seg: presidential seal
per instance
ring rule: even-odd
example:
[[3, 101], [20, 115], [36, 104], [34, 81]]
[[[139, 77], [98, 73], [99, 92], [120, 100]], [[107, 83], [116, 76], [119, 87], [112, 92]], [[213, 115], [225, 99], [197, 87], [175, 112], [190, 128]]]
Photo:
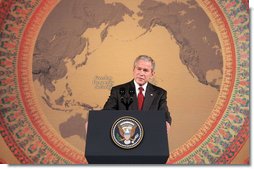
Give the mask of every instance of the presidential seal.
[[139, 145], [143, 138], [144, 133], [143, 128], [140, 122], [136, 119], [132, 117], [128, 116], [124, 116], [116, 120], [112, 126], [111, 131], [111, 137], [114, 143], [121, 148], [126, 149], [130, 149], [135, 147]]

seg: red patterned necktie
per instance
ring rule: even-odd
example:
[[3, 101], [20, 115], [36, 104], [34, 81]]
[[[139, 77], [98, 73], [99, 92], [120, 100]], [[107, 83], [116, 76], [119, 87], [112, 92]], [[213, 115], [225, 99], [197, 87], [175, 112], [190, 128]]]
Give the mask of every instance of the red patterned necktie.
[[141, 87], [139, 87], [138, 100], [138, 110], [141, 111], [143, 106], [144, 98], [144, 96], [142, 92], [144, 89]]

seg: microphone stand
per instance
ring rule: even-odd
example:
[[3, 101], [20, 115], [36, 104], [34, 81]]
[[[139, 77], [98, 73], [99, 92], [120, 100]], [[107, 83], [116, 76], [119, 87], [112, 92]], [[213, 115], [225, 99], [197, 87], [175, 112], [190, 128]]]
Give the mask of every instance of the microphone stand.
[[128, 99], [127, 97], [123, 97], [125, 96], [125, 88], [121, 88], [119, 92], [121, 96], [120, 101], [121, 99], [121, 104], [122, 102], [125, 106], [126, 110], [129, 110], [129, 106], [133, 103], [133, 96], [135, 92], [135, 90], [131, 88], [129, 90], [130, 98]]

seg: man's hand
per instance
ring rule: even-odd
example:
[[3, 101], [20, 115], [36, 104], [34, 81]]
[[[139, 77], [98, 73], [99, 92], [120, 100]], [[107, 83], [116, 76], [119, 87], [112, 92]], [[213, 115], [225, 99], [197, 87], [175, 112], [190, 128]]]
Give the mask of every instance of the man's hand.
[[86, 121], [85, 124], [85, 139], [87, 135], [88, 124], [88, 121]]
[[170, 125], [167, 121], [166, 124], [167, 134], [168, 134], [171, 126]]

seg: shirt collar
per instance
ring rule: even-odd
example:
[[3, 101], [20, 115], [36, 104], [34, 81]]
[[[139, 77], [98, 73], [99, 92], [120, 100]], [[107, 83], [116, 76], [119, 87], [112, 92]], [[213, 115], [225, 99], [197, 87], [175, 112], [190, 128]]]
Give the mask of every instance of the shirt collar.
[[139, 92], [139, 87], [142, 87], [144, 89], [143, 94], [144, 96], [146, 91], [146, 90], [148, 83], [147, 81], [143, 86], [140, 86], [134, 79], [135, 90], [136, 88], [136, 94], [140, 93]]

